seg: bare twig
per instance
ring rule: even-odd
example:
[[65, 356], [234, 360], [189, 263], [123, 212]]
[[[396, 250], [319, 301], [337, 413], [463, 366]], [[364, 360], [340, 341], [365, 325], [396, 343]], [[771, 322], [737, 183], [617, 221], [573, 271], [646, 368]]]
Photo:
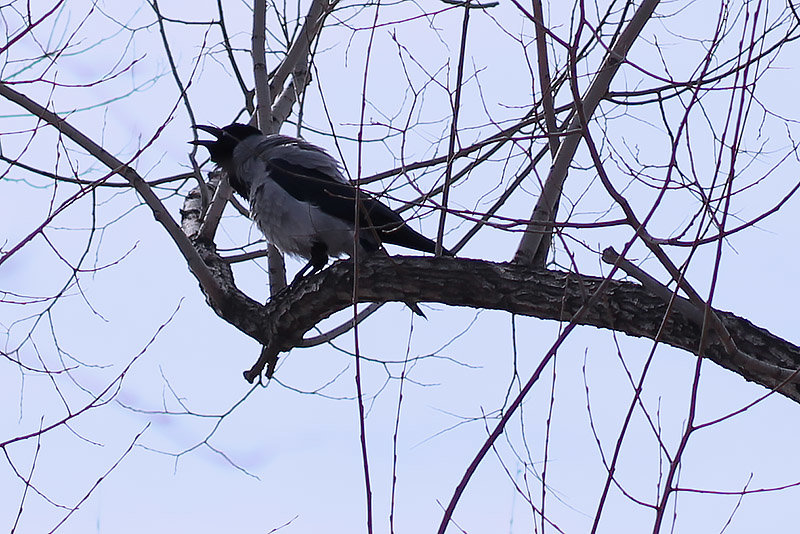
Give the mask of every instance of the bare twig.
[[224, 13], [222, 4], [222, 0], [217, 0], [217, 5], [219, 17], [219, 24], [223, 40], [222, 42], [228, 56], [228, 60], [234, 73], [236, 79], [245, 100], [245, 107], [249, 114], [253, 114], [255, 110], [253, 99], [254, 95], [254, 91], [249, 90], [243, 78], [234, 56], [227, 30], [227, 25], [224, 17]]
[[450, 132], [444, 182], [442, 192], [441, 208], [436, 241], [436, 255], [442, 255], [446, 218], [448, 207], [450, 190], [452, 181], [453, 163], [456, 142], [458, 134], [458, 119], [461, 99], [463, 79], [464, 61], [466, 53], [466, 46], [468, 33], [470, 10], [470, 2], [465, 2], [464, 10], [456, 79], [455, 95], [452, 107], [453, 113]]
[[673, 291], [640, 268], [621, 256], [612, 247], [608, 247], [603, 251], [602, 259], [606, 264], [616, 265], [627, 274], [637, 280], [650, 291], [660, 297], [666, 304], [674, 301], [672, 305], [679, 312], [692, 319], [697, 325], [702, 325], [703, 317], [703, 310], [699, 309], [691, 303], [688, 299], [675, 295]]
[[297, 346], [300, 347], [311, 347], [326, 343], [347, 332], [352, 329], [355, 325], [360, 323], [380, 308], [384, 303], [372, 303], [358, 313], [355, 319], [351, 319], [325, 333], [312, 337], [303, 339]]

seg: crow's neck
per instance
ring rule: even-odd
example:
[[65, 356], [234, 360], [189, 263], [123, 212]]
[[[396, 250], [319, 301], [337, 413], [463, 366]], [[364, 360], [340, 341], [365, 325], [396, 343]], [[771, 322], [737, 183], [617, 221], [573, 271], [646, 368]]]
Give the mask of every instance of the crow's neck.
[[224, 162], [220, 164], [221, 169], [225, 171], [232, 189], [242, 198], [249, 201], [249, 186], [244, 181], [239, 178], [235, 172], [235, 168], [232, 162]]

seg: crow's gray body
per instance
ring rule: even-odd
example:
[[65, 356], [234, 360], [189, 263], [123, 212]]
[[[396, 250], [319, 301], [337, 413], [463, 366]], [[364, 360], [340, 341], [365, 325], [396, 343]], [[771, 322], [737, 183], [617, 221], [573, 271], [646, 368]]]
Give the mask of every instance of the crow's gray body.
[[[434, 254], [435, 243], [409, 227], [400, 215], [365, 192], [357, 190], [344, 176], [337, 161], [322, 149], [303, 140], [277, 134], [265, 135], [252, 126], [233, 124], [221, 129], [209, 126], [197, 126], [217, 137], [215, 141], [196, 141], [192, 143], [208, 148], [212, 160], [225, 170], [235, 192], [249, 201], [251, 217], [268, 240], [283, 252], [310, 261], [298, 276], [310, 269], [316, 271], [322, 268], [330, 257], [352, 256], [357, 245], [360, 252], [372, 253], [378, 250], [384, 242]], [[453, 255], [444, 248], [443, 254]]]
[[[298, 200], [271, 178], [270, 161], [278, 160], [289, 161], [302, 161], [304, 167], [317, 170], [342, 183], [347, 183], [338, 166], [337, 162], [326, 153], [307, 143], [298, 144], [295, 139], [279, 135], [249, 137], [238, 144], [233, 154], [236, 178], [244, 182], [248, 192], [251, 216], [268, 241], [285, 253], [308, 260], [312, 258], [314, 244], [323, 245], [329, 256], [340, 257], [346, 254], [352, 256], [355, 240], [353, 224], [326, 213], [313, 204]], [[368, 251], [362, 247], [361, 252]]]

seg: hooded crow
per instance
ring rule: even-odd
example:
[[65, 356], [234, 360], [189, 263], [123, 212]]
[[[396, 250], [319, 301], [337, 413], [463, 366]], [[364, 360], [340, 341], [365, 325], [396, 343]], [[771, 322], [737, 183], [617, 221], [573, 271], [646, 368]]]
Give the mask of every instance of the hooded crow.
[[[343, 175], [339, 163], [323, 149], [301, 139], [275, 134], [266, 135], [253, 126], [235, 123], [223, 128], [201, 125], [196, 128], [214, 136], [216, 140], [198, 140], [190, 143], [208, 148], [211, 160], [224, 170], [234, 191], [249, 202], [251, 216], [267, 239], [284, 253], [308, 260], [295, 279], [322, 269], [330, 258], [354, 254], [356, 218], [355, 202], [358, 201], [358, 238], [359, 254], [375, 253], [384, 242], [423, 252], [435, 253], [435, 243], [411, 228], [400, 215], [365, 192], [357, 190]], [[443, 250], [444, 255], [453, 256], [449, 251]]]

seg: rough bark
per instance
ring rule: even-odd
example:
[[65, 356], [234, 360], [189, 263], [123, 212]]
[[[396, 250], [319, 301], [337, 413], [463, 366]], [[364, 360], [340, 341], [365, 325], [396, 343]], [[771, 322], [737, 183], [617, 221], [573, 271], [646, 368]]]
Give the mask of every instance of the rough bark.
[[[525, 265], [456, 258], [388, 256], [376, 255], [362, 260], [359, 266], [358, 302], [436, 302], [448, 305], [501, 310], [548, 320], [569, 321], [600, 287], [603, 278], [551, 270], [537, 270]], [[183, 232], [190, 238], [224, 296], [221, 300], [206, 299], [219, 316], [263, 345], [261, 356], [251, 369], [245, 372], [245, 378], [252, 382], [265, 371], [271, 375], [279, 354], [300, 345], [305, 333], [322, 320], [353, 304], [353, 266], [350, 260], [339, 261], [316, 275], [306, 278], [275, 295], [264, 306], [237, 289], [230, 264], [217, 254], [214, 243], [200, 237], [202, 206], [199, 190], [188, 195], [181, 212]], [[749, 380], [778, 391], [796, 401], [800, 401], [800, 380], [791, 373], [800, 368], [800, 348], [729, 312], [715, 310], [739, 349], [739, 354], [731, 355], [714, 335], [703, 356]], [[637, 283], [611, 280], [590, 308], [580, 316], [579, 324], [614, 330], [632, 336], [656, 339], [667, 308], [666, 298]], [[687, 299], [680, 298], [679, 305], [673, 307], [659, 341], [696, 355], [702, 330], [696, 311]]]

